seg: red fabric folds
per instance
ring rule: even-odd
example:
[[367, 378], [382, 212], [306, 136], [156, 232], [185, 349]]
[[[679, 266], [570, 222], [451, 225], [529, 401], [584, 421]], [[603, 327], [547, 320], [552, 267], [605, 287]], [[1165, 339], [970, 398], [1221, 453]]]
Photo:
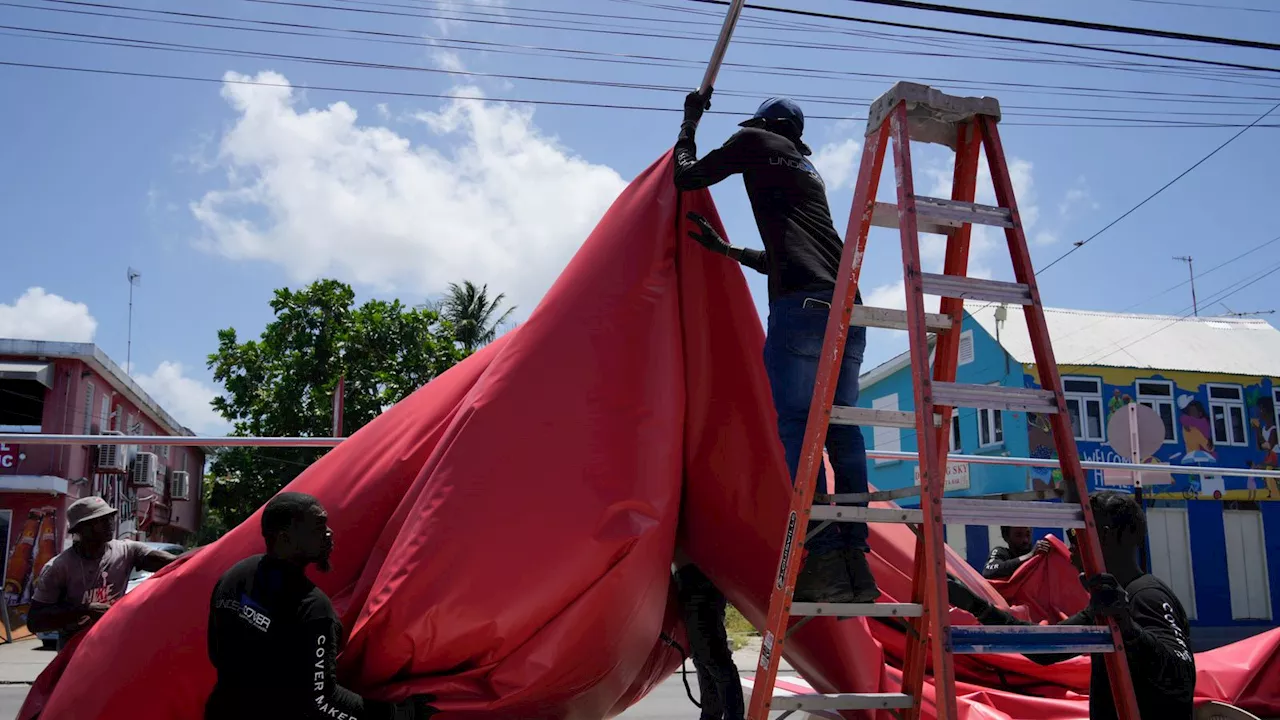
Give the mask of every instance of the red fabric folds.
[[1011, 605], [1025, 608], [1030, 619], [1036, 622], [1057, 623], [1082, 610], [1088, 604], [1088, 594], [1079, 579], [1079, 571], [1071, 564], [1069, 548], [1055, 536], [1046, 537], [1052, 547], [1049, 553], [1036, 555], [1025, 562], [1010, 577], [988, 581], [993, 588]]
[[[331, 572], [312, 576], [332, 599], [350, 636], [339, 663], [340, 681], [368, 695], [394, 699], [422, 691], [438, 696], [443, 720], [478, 718], [596, 720], [622, 712], [677, 668], [678, 656], [658, 636], [683, 637], [669, 586], [670, 564], [677, 542], [757, 627], [763, 624], [783, 531], [789, 488], [761, 354], [764, 333], [739, 266], [688, 241], [677, 222], [692, 209], [720, 225], [709, 192], [675, 193], [669, 153], [639, 175], [619, 197], [526, 323], [405, 399], [313, 465], [288, 487], [317, 495], [328, 509], [337, 544]], [[144, 696], [147, 717], [159, 720], [197, 717], [215, 677], [206, 655], [206, 616], [211, 588], [221, 573], [241, 558], [262, 550], [257, 514], [217, 542], [163, 570], [123, 600], [42, 678], [19, 717], [133, 719]], [[818, 690], [873, 691], [895, 688], [903, 635], [890, 625], [820, 617], [788, 639], [785, 656]], [[1016, 695], [1008, 687], [1030, 688], [1063, 697], [1088, 685], [1084, 661], [1046, 669], [1019, 658], [979, 657], [959, 661], [967, 718], [1084, 718], [1080, 698], [1054, 700]], [[1211, 663], [1214, 698], [1277, 701], [1275, 633], [1200, 657]], [[914, 536], [905, 527], [873, 526], [873, 567], [889, 601], [907, 597]], [[956, 555], [949, 554], [949, 569], [998, 604], [1004, 601]]]

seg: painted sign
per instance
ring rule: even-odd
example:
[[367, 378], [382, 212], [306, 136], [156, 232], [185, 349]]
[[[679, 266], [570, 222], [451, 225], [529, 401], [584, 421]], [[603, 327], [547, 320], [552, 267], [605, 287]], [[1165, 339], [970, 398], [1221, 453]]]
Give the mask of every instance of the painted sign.
[[11, 472], [15, 470], [21, 458], [18, 445], [10, 444], [0, 443], [0, 472], [10, 471]]
[[[944, 492], [968, 490], [970, 486], [970, 469], [968, 463], [953, 463], [948, 463], [944, 487]], [[919, 467], [917, 463], [913, 468], [913, 485], [920, 485], [920, 472]]]

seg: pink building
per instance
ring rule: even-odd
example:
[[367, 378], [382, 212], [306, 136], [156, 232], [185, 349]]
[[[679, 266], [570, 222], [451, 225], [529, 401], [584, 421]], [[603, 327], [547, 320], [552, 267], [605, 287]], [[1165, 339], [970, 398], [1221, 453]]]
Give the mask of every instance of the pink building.
[[20, 445], [0, 442], [0, 523], [7, 520], [5, 559], [5, 594], [12, 604], [29, 594], [31, 581], [44, 563], [63, 548], [66, 534], [65, 510], [70, 501], [91, 495], [101, 495], [119, 510], [117, 537], [184, 544], [192, 538], [201, 521], [201, 485], [205, 467], [205, 447], [125, 445], [110, 442], [113, 435], [193, 436], [161, 407], [94, 344], [0, 339], [0, 433], [34, 433], [102, 436], [100, 443], [68, 445]]

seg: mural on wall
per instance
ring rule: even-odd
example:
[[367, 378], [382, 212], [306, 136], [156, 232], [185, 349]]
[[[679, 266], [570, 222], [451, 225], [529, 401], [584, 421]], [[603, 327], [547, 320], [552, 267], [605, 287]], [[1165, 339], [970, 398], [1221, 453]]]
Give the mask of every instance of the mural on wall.
[[[1238, 377], [1196, 373], [1164, 373], [1118, 368], [1093, 368], [1079, 376], [1101, 380], [1101, 395], [1096, 400], [1105, 407], [1106, 421], [1132, 401], [1157, 406], [1171, 436], [1144, 463], [1170, 466], [1162, 484], [1144, 486], [1151, 499], [1280, 500], [1280, 483], [1271, 478], [1230, 477], [1213, 474], [1213, 467], [1280, 469], [1276, 405], [1277, 386], [1267, 379], [1243, 380]], [[1028, 414], [1028, 437], [1031, 456], [1039, 459], [1057, 457], [1047, 415]], [[1076, 440], [1082, 461], [1127, 462], [1106, 441]], [[1028, 471], [1028, 489], [1041, 490], [1061, 487], [1062, 475], [1059, 469], [1033, 468]], [[1168, 388], [1169, 395], [1159, 398], [1143, 398], [1135, 389], [1145, 380]], [[1038, 387], [1034, 368], [1029, 367], [1024, 378], [1026, 387]], [[1104, 485], [1101, 471], [1090, 471], [1090, 488]], [[1115, 487], [1115, 479], [1109, 479], [1107, 487]]]

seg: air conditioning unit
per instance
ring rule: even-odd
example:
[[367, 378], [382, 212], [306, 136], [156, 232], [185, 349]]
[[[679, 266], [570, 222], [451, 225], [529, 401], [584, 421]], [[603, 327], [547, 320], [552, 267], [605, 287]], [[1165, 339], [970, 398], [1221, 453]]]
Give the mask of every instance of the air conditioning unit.
[[179, 499], [188, 497], [189, 491], [189, 473], [186, 471], [175, 471], [171, 473], [170, 482], [170, 497], [174, 499]]
[[130, 476], [130, 484], [134, 486], [144, 486], [155, 487], [157, 482], [158, 468], [158, 457], [153, 453], [140, 452], [135, 455]]
[[[98, 446], [98, 453], [97, 464], [98, 468], [108, 470], [123, 471], [127, 469], [127, 458], [124, 446], [103, 444]], [[105, 430], [100, 434], [105, 437], [114, 436], [121, 436], [122, 432], [111, 430]]]

